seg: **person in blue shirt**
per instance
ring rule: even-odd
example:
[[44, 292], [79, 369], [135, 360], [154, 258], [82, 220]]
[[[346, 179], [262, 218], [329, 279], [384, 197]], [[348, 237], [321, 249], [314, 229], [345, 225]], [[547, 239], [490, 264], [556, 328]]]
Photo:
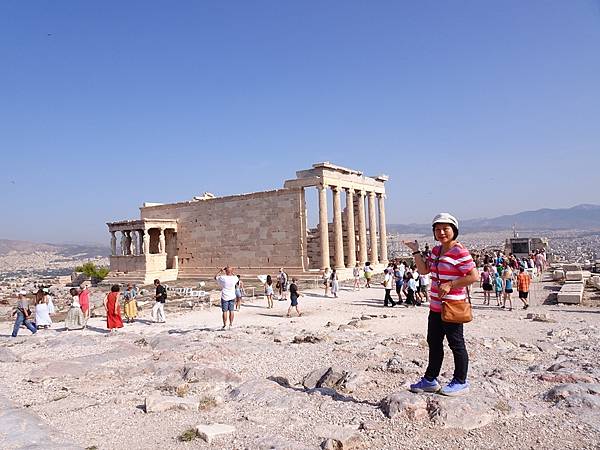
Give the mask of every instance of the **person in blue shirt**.
[[494, 276], [494, 284], [496, 296], [497, 304], [497, 306], [501, 306], [501, 296], [503, 289], [503, 281], [499, 273], [495, 273]]
[[397, 265], [394, 265], [394, 275], [396, 292], [398, 296], [399, 299], [397, 303], [401, 305], [403, 302], [401, 292], [402, 292], [403, 282], [404, 272], [399, 269]]
[[513, 291], [513, 273], [511, 269], [507, 266], [503, 272], [502, 277], [504, 281], [504, 294], [502, 308], [505, 308], [508, 300], [509, 306], [509, 311], [512, 311], [512, 298], [511, 298]]

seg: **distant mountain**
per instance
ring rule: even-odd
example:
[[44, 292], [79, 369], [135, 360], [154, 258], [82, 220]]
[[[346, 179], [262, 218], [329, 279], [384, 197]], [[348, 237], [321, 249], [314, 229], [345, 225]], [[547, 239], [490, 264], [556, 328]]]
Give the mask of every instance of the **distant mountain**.
[[[546, 208], [533, 211], [526, 211], [511, 215], [505, 215], [493, 218], [463, 220], [459, 223], [462, 232], [494, 231], [510, 229], [514, 224], [518, 230], [552, 230], [567, 229], [590, 230], [600, 229], [600, 205], [581, 204], [571, 208], [555, 209]], [[426, 224], [387, 224], [388, 231], [399, 233], [429, 233], [432, 225]]]
[[71, 244], [60, 244], [38, 243], [27, 241], [0, 239], [0, 256], [8, 254], [12, 252], [17, 252], [23, 254], [28, 254], [40, 251], [55, 253], [61, 255], [68, 256], [79, 255], [84, 258], [93, 258], [97, 256], [108, 256], [110, 253], [110, 248], [108, 247], [97, 245]]

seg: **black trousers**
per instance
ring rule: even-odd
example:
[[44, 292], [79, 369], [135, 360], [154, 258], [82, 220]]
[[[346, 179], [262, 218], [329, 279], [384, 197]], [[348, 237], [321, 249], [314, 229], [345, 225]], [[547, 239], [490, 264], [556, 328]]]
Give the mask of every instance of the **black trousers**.
[[392, 306], [395, 304], [391, 296], [391, 289], [385, 289], [384, 306], [388, 306], [388, 302], [390, 302]]
[[464, 341], [463, 330], [463, 324], [448, 323], [443, 321], [439, 312], [429, 311], [428, 323], [427, 340], [429, 348], [429, 361], [427, 369], [425, 373], [425, 377], [430, 380], [438, 377], [441, 369], [444, 356], [443, 341], [445, 336], [446, 337], [454, 358], [454, 379], [461, 383], [465, 382], [467, 378], [468, 366], [468, 355]]
[[402, 289], [402, 285], [398, 285], [397, 283], [396, 288], [396, 292], [398, 296], [399, 300], [399, 303], [402, 303], [402, 294], [401, 296]]

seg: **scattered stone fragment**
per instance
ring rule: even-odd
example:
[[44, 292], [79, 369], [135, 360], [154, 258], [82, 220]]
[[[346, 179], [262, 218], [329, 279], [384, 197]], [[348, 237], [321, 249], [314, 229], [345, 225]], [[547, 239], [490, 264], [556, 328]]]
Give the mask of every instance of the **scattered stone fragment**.
[[312, 389], [316, 388], [321, 380], [329, 371], [331, 367], [323, 367], [316, 369], [311, 372], [305, 376], [302, 382], [304, 388], [308, 389]]
[[146, 413], [151, 413], [162, 412], [170, 410], [193, 410], [197, 411], [199, 407], [199, 401], [189, 398], [184, 398], [172, 396], [165, 396], [158, 394], [153, 394], [145, 399], [145, 409]]
[[428, 406], [426, 397], [406, 391], [401, 391], [392, 394], [384, 398], [380, 403], [380, 407], [381, 409], [387, 417], [392, 418], [398, 414], [402, 414], [413, 420], [419, 420], [429, 418]]
[[311, 334], [308, 334], [304, 335], [299, 335], [294, 337], [293, 342], [297, 344], [302, 343], [317, 343], [322, 341], [323, 340], [319, 337]]
[[216, 424], [201, 424], [196, 427], [196, 432], [200, 438], [210, 444], [216, 438], [230, 434], [235, 433], [236, 429], [235, 427], [230, 425], [224, 424], [214, 423]]
[[324, 439], [320, 447], [325, 450], [347, 450], [357, 448], [361, 445], [362, 437], [355, 427], [345, 427], [330, 425], [315, 426], [315, 434]]
[[205, 366], [195, 365], [188, 365], [183, 368], [182, 372], [182, 376], [184, 380], [190, 383], [204, 382], [208, 382], [212, 383], [216, 382], [233, 383], [237, 383], [241, 382], [241, 378], [230, 370]]
[[556, 374], [547, 374], [543, 373], [538, 376], [538, 379], [548, 382], [557, 383], [564, 383], [562, 384], [571, 383], [593, 383], [594, 379], [590, 376], [579, 374], [570, 374], [566, 373]]
[[552, 401], [560, 405], [564, 405], [570, 407], [583, 407], [596, 409], [600, 407], [600, 384], [592, 383], [578, 383], [576, 384], [571, 383], [567, 384], [561, 384], [552, 388], [544, 396], [545, 401]]

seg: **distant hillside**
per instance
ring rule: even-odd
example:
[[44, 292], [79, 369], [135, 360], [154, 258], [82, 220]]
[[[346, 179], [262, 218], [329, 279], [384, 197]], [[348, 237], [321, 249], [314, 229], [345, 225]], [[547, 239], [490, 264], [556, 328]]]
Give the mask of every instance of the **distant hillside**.
[[[547, 230], [572, 229], [587, 230], [600, 229], [600, 205], [582, 204], [571, 208], [557, 209], [550, 209], [546, 208], [533, 211], [526, 211], [511, 215], [505, 215], [493, 218], [464, 220], [460, 222], [462, 232], [494, 231], [510, 229], [515, 224], [517, 229], [536, 230], [534, 229]], [[426, 224], [389, 224], [387, 229], [391, 232], [402, 233], [429, 233], [432, 225]]]
[[110, 249], [104, 246], [96, 245], [70, 244], [59, 244], [39, 243], [24, 241], [0, 239], [0, 256], [9, 254], [11, 252], [17, 252], [23, 254], [28, 254], [40, 251], [50, 252], [66, 256], [80, 255], [85, 258], [93, 258], [97, 256], [108, 256], [110, 253]]

